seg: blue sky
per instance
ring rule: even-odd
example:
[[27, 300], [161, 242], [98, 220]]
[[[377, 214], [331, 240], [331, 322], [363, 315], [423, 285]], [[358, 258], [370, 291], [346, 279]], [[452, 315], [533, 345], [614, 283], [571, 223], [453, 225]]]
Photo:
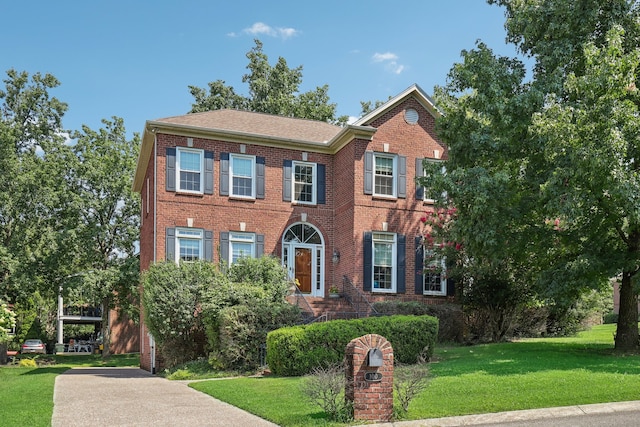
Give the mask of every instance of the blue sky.
[[461, 49], [472, 49], [479, 38], [498, 53], [514, 57], [514, 47], [505, 43], [504, 10], [480, 0], [411, 0], [395, 1], [326, 0], [314, 3], [299, 0], [245, 1], [92, 0], [76, 1], [33, 0], [29, 2], [12, 1], [2, 7], [3, 22], [0, 26], [0, 70], [4, 81], [7, 69], [54, 74], [62, 84], [51, 94], [70, 106], [62, 124], [68, 129], [77, 130], [84, 124], [95, 130], [101, 127], [101, 118], [123, 117], [128, 133], [141, 132], [146, 120], [185, 114], [194, 100], [188, 90], [189, 84], [206, 88], [208, 82], [220, 79], [245, 96], [248, 88], [241, 80], [248, 62], [245, 55], [254, 45], [254, 38], [259, 38], [272, 66], [281, 55], [290, 67], [303, 66], [302, 92], [328, 83], [330, 100], [337, 105], [337, 115], [357, 116], [360, 112], [360, 101], [386, 100], [415, 83], [431, 94], [434, 86], [444, 84], [451, 66], [460, 60]]

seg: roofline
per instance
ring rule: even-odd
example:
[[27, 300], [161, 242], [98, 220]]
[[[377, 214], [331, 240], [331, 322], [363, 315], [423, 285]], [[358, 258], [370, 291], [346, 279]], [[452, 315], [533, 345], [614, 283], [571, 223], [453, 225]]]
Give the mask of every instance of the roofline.
[[145, 125], [132, 188], [136, 193], [141, 191], [148, 163], [152, 153], [156, 134], [161, 133], [191, 137], [201, 137], [209, 139], [217, 139], [228, 142], [241, 143], [250, 143], [256, 145], [279, 148], [283, 148], [314, 152], [325, 154], [335, 154], [353, 139], [364, 139], [370, 141], [377, 129], [369, 126], [355, 125], [348, 125], [343, 128], [330, 140], [322, 143], [310, 141], [261, 135], [244, 132], [210, 128], [205, 128], [191, 125], [177, 124], [154, 120], [148, 120]]
[[357, 120], [353, 125], [364, 125], [373, 121], [390, 109], [401, 102], [410, 95], [415, 94], [418, 102], [436, 119], [440, 117], [442, 113], [436, 106], [434, 101], [421, 87], [416, 84], [413, 84], [402, 92], [389, 100], [374, 110]]

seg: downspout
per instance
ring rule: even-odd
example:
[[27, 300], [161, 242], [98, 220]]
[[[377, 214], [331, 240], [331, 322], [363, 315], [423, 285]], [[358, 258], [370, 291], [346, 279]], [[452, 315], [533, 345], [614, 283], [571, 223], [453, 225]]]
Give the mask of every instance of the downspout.
[[[157, 136], [155, 133], [155, 129], [153, 129], [154, 137], [154, 191], [153, 195], [154, 199], [153, 204], [153, 262], [155, 264], [157, 260]], [[152, 335], [149, 333], [150, 340], [149, 342], [151, 351], [150, 356], [150, 365], [151, 373], [155, 375], [156, 367], [156, 360], [155, 341]]]

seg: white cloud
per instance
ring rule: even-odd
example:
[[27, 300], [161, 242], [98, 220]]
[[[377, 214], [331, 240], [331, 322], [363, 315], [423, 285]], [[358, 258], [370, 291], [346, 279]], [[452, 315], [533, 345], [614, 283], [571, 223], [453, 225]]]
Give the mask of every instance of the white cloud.
[[[279, 27], [275, 28], [261, 22], [256, 22], [250, 27], [243, 30], [244, 33], [254, 35], [264, 35], [272, 37], [279, 37], [283, 39], [287, 39], [294, 36], [298, 35], [299, 31], [293, 28], [281, 28]], [[235, 36], [235, 33], [228, 34]]]
[[398, 56], [392, 52], [378, 53], [376, 52], [372, 57], [373, 62], [378, 63], [384, 63], [385, 69], [390, 72], [394, 74], [400, 74], [404, 70], [405, 66], [397, 62]]
[[385, 52], [387, 53], [375, 53], [372, 58], [374, 62], [379, 62], [394, 61], [398, 59], [397, 55], [393, 53], [389, 52]]

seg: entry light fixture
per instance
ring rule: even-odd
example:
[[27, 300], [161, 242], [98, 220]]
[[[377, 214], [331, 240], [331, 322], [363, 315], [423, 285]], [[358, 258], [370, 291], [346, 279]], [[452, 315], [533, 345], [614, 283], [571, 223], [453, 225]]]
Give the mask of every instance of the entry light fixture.
[[340, 252], [336, 249], [334, 248], [332, 257], [332, 261], [335, 265], [336, 264], [339, 262], [340, 258]]

